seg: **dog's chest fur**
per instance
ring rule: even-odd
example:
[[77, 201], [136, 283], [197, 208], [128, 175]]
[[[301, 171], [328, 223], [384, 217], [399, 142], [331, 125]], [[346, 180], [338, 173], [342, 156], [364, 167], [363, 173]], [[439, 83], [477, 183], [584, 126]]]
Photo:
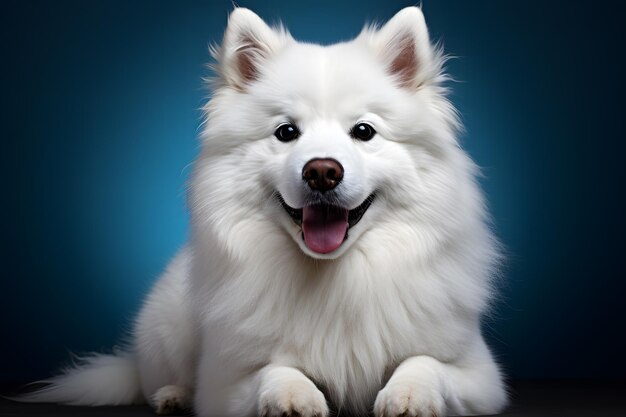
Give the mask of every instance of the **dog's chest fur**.
[[[254, 269], [229, 271], [232, 275], [213, 286], [205, 323], [210, 327], [207, 332], [229, 344], [220, 348], [226, 362], [239, 362], [237, 369], [256, 368], [270, 362], [297, 367], [319, 385], [336, 406], [357, 411], [365, 411], [388, 376], [388, 372], [408, 356], [437, 351], [442, 361], [455, 357], [471, 327], [467, 321], [458, 317], [459, 312], [446, 306], [457, 305], [443, 287], [444, 283], [430, 271], [416, 269], [414, 265], [387, 265], [379, 259], [366, 259], [357, 253], [341, 262], [317, 262], [309, 260], [304, 263], [297, 263], [302, 257], [274, 259], [274, 263], [259, 261]], [[236, 304], [227, 294], [238, 293]], [[264, 275], [272, 279], [258, 279]]]

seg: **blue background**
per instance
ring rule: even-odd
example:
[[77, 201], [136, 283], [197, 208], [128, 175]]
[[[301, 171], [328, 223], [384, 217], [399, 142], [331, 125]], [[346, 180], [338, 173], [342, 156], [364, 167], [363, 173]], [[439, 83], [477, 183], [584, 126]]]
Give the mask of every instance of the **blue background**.
[[[114, 1], [40, 2], [3, 2], [1, 29], [3, 44], [2, 202], [3, 242], [0, 293], [1, 338], [0, 381], [22, 381], [47, 376], [74, 351], [106, 350], [116, 343], [127, 330], [146, 292], [187, 236], [184, 184], [198, 147], [199, 109], [208, 94], [200, 79], [208, 74], [208, 42], [221, 40], [231, 1]], [[551, 2], [443, 1], [425, 0], [423, 6], [433, 39], [442, 39], [448, 52], [458, 57], [447, 65], [454, 79], [452, 99], [461, 112], [468, 132], [461, 137], [464, 146], [484, 169], [484, 183], [497, 231], [510, 253], [502, 282], [502, 297], [484, 328], [506, 371], [515, 378], [574, 377], [622, 377], [626, 374], [624, 323], [625, 221], [624, 68], [623, 63], [624, 9], [607, 2]], [[409, 1], [238, 1], [271, 22], [283, 21], [297, 39], [328, 43], [355, 37], [365, 21], [385, 21]]]

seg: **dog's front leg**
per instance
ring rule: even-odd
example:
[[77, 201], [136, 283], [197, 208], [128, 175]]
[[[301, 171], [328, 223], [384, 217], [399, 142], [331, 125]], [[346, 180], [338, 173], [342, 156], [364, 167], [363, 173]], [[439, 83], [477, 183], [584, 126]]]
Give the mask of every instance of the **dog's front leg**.
[[260, 380], [258, 410], [258, 415], [265, 417], [297, 416], [306, 417], [326, 417], [328, 413], [328, 407], [323, 393], [317, 388], [313, 382], [300, 371], [292, 367], [275, 365], [268, 365], [260, 372]]
[[416, 356], [407, 359], [399, 365], [386, 385], [378, 394], [374, 406], [375, 417], [441, 417], [447, 415], [495, 414], [501, 411], [507, 402], [506, 391], [496, 366], [488, 352], [485, 352], [459, 364], [441, 362], [429, 356]]
[[445, 415], [446, 411], [444, 396], [444, 388], [442, 378], [442, 367], [440, 362], [428, 356], [416, 356], [406, 360], [399, 365], [386, 385], [378, 394], [374, 406], [374, 413], [376, 417], [395, 417], [399, 416], [422, 417], [440, 417]]
[[273, 364], [269, 364], [257, 371], [243, 375], [239, 374], [235, 375], [231, 374], [214, 363], [209, 368], [208, 363], [213, 361], [204, 360], [201, 364], [196, 390], [195, 407], [196, 414], [201, 417], [251, 417], [255, 416], [274, 417], [294, 416], [307, 417], [328, 417], [328, 407], [324, 396], [311, 380], [300, 371], [292, 367]]

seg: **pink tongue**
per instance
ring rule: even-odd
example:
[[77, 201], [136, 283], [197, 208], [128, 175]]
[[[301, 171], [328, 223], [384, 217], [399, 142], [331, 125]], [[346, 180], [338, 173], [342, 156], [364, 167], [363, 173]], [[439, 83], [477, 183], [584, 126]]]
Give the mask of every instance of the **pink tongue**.
[[348, 227], [348, 210], [336, 207], [328, 206], [309, 206], [303, 208], [302, 215], [302, 229], [305, 242], [308, 248], [315, 252], [324, 254], [331, 252], [338, 248], [343, 243]]

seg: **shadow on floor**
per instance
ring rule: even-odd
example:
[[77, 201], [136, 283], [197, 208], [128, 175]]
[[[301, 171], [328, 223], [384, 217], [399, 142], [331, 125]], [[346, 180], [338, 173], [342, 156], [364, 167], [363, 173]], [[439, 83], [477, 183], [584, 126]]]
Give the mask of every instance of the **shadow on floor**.
[[[626, 381], [568, 380], [545, 380], [543, 381], [514, 381], [511, 385], [511, 405], [502, 416], [525, 417], [529, 416], [562, 417], [626, 417]], [[92, 417], [99, 416], [132, 417], [157, 415], [147, 406], [95, 407], [65, 406], [49, 404], [23, 404], [0, 398], [0, 416], [77, 416]], [[0, 394], [10, 396], [18, 392], [20, 384], [5, 384], [0, 387]]]

